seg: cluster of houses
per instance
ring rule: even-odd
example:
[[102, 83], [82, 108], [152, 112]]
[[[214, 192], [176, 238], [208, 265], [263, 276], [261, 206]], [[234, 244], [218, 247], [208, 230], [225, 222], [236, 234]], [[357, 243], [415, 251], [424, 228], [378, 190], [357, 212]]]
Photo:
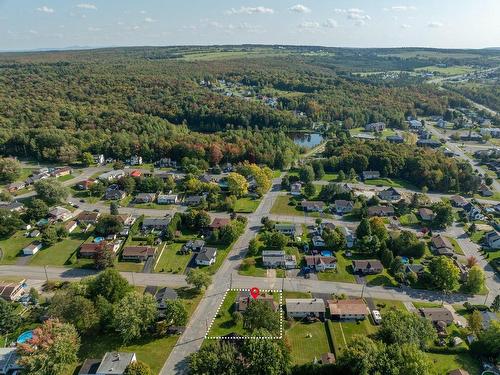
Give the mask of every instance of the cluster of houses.
[[6, 186], [6, 190], [11, 193], [16, 192], [34, 184], [35, 182], [52, 177], [56, 178], [64, 176], [69, 175], [73, 172], [72, 168], [68, 166], [61, 166], [63, 167], [51, 168], [45, 167], [34, 170], [31, 176], [26, 179], [26, 180], [18, 182], [14, 182]]

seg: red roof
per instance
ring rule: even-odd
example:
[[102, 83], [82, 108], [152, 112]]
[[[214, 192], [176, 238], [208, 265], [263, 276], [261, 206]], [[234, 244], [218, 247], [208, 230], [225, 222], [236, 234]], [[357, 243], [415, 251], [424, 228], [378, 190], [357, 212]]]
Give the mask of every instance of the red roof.
[[220, 228], [230, 224], [230, 219], [226, 218], [215, 218], [209, 227], [212, 229], [220, 229]]
[[135, 170], [131, 172], [130, 175], [132, 177], [139, 177], [143, 174], [138, 170]]

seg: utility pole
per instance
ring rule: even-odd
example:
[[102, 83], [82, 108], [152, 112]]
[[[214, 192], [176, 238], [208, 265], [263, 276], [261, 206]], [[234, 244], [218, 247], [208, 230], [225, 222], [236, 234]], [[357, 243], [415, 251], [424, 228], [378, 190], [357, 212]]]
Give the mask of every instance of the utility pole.
[[135, 288], [135, 283], [134, 272], [131, 272], [133, 284]]
[[48, 285], [49, 280], [48, 278], [47, 267], [48, 266], [44, 265], [44, 270], [46, 278], [46, 281]]

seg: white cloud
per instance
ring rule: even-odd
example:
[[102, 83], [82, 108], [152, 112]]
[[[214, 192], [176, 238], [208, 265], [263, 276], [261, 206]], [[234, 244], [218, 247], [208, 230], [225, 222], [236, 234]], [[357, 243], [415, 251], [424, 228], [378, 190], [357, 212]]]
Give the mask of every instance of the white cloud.
[[76, 5], [77, 8], [93, 10], [97, 10], [97, 9], [96, 5], [88, 3], [81, 3]]
[[407, 24], [403, 24], [402, 23], [401, 28], [406, 29], [410, 29], [411, 27], [411, 25]]
[[365, 11], [361, 9], [357, 8], [342, 9], [336, 8], [334, 13], [342, 14], [346, 15], [347, 18], [354, 21], [356, 25], [360, 26], [365, 25], [366, 21], [371, 20], [371, 17], [367, 14], [365, 14]]
[[90, 26], [89, 28], [88, 26], [88, 31], [93, 32], [101, 31], [101, 28], [95, 27]]
[[444, 26], [445, 25], [441, 22], [435, 21], [428, 23], [428, 27], [435, 28], [439, 28]]
[[330, 28], [334, 28], [338, 27], [338, 22], [335, 20], [331, 18], [328, 18], [322, 25], [323, 27]]
[[142, 10], [141, 9], [140, 14], [145, 14], [148, 12], [144, 10]]
[[273, 14], [274, 10], [272, 8], [268, 8], [261, 6], [257, 6], [259, 7], [242, 7], [238, 9], [233, 8], [225, 12], [225, 13], [229, 15], [238, 14]]
[[311, 9], [301, 4], [297, 4], [289, 8], [289, 10], [294, 12], [301, 13], [310, 13], [311, 11]]
[[31, 29], [27, 32], [34, 35], [36, 35], [39, 33], [35, 30]]
[[400, 5], [396, 6], [393, 6], [389, 8], [384, 8], [384, 10], [401, 11], [413, 11], [417, 9], [415, 6], [409, 5]]
[[320, 23], [313, 21], [306, 21], [304, 22], [300, 23], [298, 27], [301, 29], [305, 29], [310, 30], [319, 29], [320, 27]]
[[148, 23], [153, 23], [157, 21], [155, 20], [154, 19], [150, 17], [147, 17], [143, 20]]
[[52, 8], [50, 8], [45, 5], [36, 9], [38, 10], [36, 11], [47, 13], [54, 13], [54, 9]]

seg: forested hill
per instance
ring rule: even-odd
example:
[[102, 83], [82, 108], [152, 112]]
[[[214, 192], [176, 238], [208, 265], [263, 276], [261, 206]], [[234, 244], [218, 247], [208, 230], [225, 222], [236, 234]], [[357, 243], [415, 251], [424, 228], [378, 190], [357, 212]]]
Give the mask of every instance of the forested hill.
[[[350, 78], [345, 72], [358, 70], [370, 60], [378, 68], [400, 64], [411, 69], [422, 64], [422, 56], [403, 58], [373, 51], [341, 50], [325, 55], [321, 50], [277, 47], [217, 47], [125, 48], [63, 52], [17, 53], [0, 54], [0, 150], [2, 154], [35, 157], [42, 160], [73, 162], [83, 151], [100, 152], [123, 159], [137, 153], [149, 160], [164, 156], [199, 158], [216, 162], [221, 152], [226, 161], [248, 159], [273, 165], [289, 161], [297, 150], [284, 134], [274, 130], [302, 129], [311, 127], [313, 122], [343, 122], [358, 125], [374, 121], [385, 121], [393, 127], [401, 127], [407, 114], [442, 114], [450, 104], [466, 105], [460, 94], [443, 94], [431, 86], [409, 80], [407, 84], [373, 84]], [[273, 132], [259, 132], [270, 127]], [[264, 138], [257, 145], [256, 137]]]

